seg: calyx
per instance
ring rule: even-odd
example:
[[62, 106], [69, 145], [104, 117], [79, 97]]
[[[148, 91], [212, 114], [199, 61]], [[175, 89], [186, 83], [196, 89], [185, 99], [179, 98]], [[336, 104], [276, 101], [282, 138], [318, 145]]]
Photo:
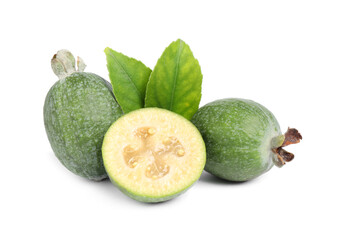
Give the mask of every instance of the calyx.
[[76, 70], [75, 62], [76, 62], [74, 57], [70, 51], [63, 49], [64, 50], [59, 50], [53, 57], [51, 60], [51, 65], [54, 73], [57, 75], [59, 79], [62, 79], [70, 75], [75, 72], [83, 72], [86, 66], [86, 65], [83, 60], [79, 57], [77, 57], [77, 68]]
[[281, 167], [287, 162], [289, 162], [293, 160], [295, 155], [283, 149], [283, 147], [293, 144], [299, 143], [302, 138], [301, 134], [299, 133], [297, 129], [293, 128], [288, 128], [287, 132], [284, 134], [284, 138], [283, 142], [280, 147], [274, 148], [272, 150], [276, 155], [276, 159], [274, 160], [274, 164], [279, 167]]

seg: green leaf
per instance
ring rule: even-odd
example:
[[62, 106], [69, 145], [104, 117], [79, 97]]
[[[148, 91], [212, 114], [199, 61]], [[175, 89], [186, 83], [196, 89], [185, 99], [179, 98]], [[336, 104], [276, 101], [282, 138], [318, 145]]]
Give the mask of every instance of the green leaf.
[[151, 75], [147, 86], [145, 103], [145, 107], [157, 107], [167, 109], [181, 115], [190, 120], [191, 118], [198, 109], [201, 96], [202, 75], [200, 66], [198, 62], [194, 57], [189, 47], [186, 43], [179, 39], [178, 41], [173, 42], [167, 47], [158, 61]]
[[121, 107], [124, 113], [127, 113], [134, 110], [144, 107], [144, 103], [146, 87], [151, 71], [151, 69], [147, 67], [141, 62], [135, 59], [126, 56], [109, 48], [105, 48], [105, 52], [107, 60], [107, 66], [109, 73], [109, 75], [113, 89], [113, 92], [117, 101]]

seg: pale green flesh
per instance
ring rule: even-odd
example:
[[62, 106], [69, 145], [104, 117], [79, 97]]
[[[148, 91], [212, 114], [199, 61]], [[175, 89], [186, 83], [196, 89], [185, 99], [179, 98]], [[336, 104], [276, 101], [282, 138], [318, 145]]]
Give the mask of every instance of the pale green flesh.
[[[167, 110], [156, 108], [145, 108], [133, 111], [123, 116], [110, 127], [105, 136], [102, 149], [104, 164], [109, 177], [113, 184], [117, 186], [122, 192], [131, 198], [141, 202], [163, 202], [174, 198], [185, 192], [189, 188], [198, 180], [204, 168], [206, 156], [204, 142], [199, 132], [193, 124], [183, 117]], [[186, 180], [185, 184], [180, 187], [174, 186], [168, 191], [163, 191], [159, 194], [154, 195], [146, 189], [145, 194], [138, 193], [138, 188], [129, 186], [124, 182], [120, 176], [115, 175], [113, 169], [110, 165], [110, 161], [121, 161], [119, 155], [120, 149], [117, 154], [112, 154], [112, 148], [117, 148], [111, 145], [115, 143], [115, 141], [110, 142], [114, 135], [120, 131], [127, 134], [133, 132], [133, 129], [125, 128], [120, 127], [125, 125], [120, 123], [125, 122], [132, 122], [137, 125], [144, 126], [146, 123], [146, 126], [157, 127], [157, 126], [147, 123], [137, 121], [143, 116], [141, 115], [149, 114], [152, 113], [154, 117], [150, 117], [155, 119], [157, 114], [165, 114], [166, 118], [162, 118], [162, 121], [169, 119], [169, 122], [174, 117], [181, 122], [183, 121], [191, 135], [190, 135], [193, 141], [197, 141], [200, 158], [202, 162], [197, 168], [189, 170], [194, 173], [192, 177]], [[174, 164], [171, 171], [175, 171], [176, 167]], [[130, 144], [130, 142], [127, 142], [123, 145]], [[168, 133], [172, 135], [176, 133]]]
[[108, 128], [116, 119], [123, 114], [119, 106], [115, 101], [109, 84], [103, 79], [95, 74], [87, 73], [73, 73], [73, 74], [57, 82], [50, 90], [46, 98], [44, 106], [44, 119], [46, 132], [52, 148], [55, 154], [62, 164], [72, 172], [78, 175], [94, 180], [100, 180], [107, 177], [102, 161], [101, 148], [104, 135]]
[[232, 181], [244, 181], [252, 179], [262, 174], [270, 169], [273, 165], [273, 159], [277, 156], [272, 152], [272, 148], [279, 146], [273, 146], [275, 138], [281, 135], [279, 124], [271, 112], [259, 104], [249, 100], [239, 99], [223, 99], [208, 104], [198, 110], [192, 120], [201, 133], [206, 145], [207, 153], [207, 161], [205, 170], [221, 178]]

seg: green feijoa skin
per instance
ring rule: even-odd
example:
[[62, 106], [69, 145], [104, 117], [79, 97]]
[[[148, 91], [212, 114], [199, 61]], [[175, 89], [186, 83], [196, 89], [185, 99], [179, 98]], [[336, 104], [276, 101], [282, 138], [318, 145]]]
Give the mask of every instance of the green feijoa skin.
[[145, 202], [162, 202], [178, 196], [184, 192], [198, 180], [204, 168], [206, 157], [205, 144], [197, 128], [189, 121], [183, 117], [177, 114], [167, 110], [158, 108], [143, 108], [131, 112], [118, 119], [109, 129], [106, 134], [103, 143], [102, 150], [105, 168], [112, 182], [124, 193], [128, 196], [138, 201]]
[[76, 71], [75, 64], [75, 60], [72, 54], [66, 50], [61, 50], [52, 58], [52, 69], [59, 78], [49, 91], [46, 97], [43, 110], [45, 127], [48, 138], [52, 148], [56, 156], [64, 166], [72, 172], [80, 176], [97, 181], [108, 178], [103, 163], [101, 149], [102, 144], [105, 133], [112, 123], [123, 114], [121, 109], [115, 100], [111, 86], [108, 82], [96, 74], [83, 72], [85, 64], [79, 57], [77, 62], [78, 70]]
[[230, 98], [214, 101], [200, 108], [191, 120], [201, 133], [206, 145], [207, 159], [205, 170], [218, 177], [231, 181], [246, 181], [257, 177], [271, 169], [273, 165], [280, 167], [294, 158], [294, 155], [284, 150], [282, 147], [299, 142], [302, 138], [299, 132], [295, 129], [289, 128], [285, 135], [282, 135], [278, 122], [272, 113], [263, 106], [251, 100]]
[[141, 62], [135, 59], [126, 56], [109, 48], [105, 48], [105, 52], [107, 60], [107, 68], [109, 72], [109, 75], [113, 89], [113, 91], [117, 101], [121, 107], [124, 113], [127, 113], [134, 110], [145, 107], [144, 106], [145, 95], [147, 83], [151, 72], [151, 69], [147, 67]]
[[158, 61], [149, 79], [146, 90], [145, 107], [155, 107], [167, 109], [181, 115], [190, 120], [193, 115], [198, 109], [201, 97], [202, 74], [200, 66], [198, 62], [194, 57], [188, 45], [184, 41], [180, 40], [173, 42], [167, 47]]

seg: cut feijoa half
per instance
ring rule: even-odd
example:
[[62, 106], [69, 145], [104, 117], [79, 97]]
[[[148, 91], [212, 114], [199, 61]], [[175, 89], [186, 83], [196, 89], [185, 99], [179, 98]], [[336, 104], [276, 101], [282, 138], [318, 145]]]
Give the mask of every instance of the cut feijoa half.
[[189, 121], [183, 117], [177, 114], [167, 110], [158, 108], [143, 108], [129, 113], [118, 119], [109, 129], [104, 138], [102, 149], [104, 164], [106, 170], [111, 180], [120, 190], [133, 199], [143, 202], [162, 202], [173, 198], [182, 193], [198, 180], [204, 168], [206, 160], [205, 144], [197, 128]]

